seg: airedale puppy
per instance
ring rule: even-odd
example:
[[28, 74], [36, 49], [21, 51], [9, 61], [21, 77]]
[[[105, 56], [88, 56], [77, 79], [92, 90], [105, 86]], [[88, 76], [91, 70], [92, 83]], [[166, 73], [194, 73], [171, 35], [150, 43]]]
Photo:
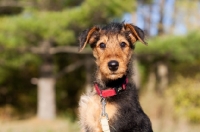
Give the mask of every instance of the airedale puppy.
[[79, 39], [80, 43], [80, 52], [88, 44], [92, 47], [93, 53], [97, 66], [97, 70], [93, 86], [94, 86], [93, 90], [89, 93], [82, 95], [79, 104], [79, 114], [81, 126], [83, 132], [148, 132], [152, 132], [151, 122], [147, 116], [143, 111], [138, 100], [138, 96], [137, 92], [136, 87], [132, 78], [132, 53], [135, 46], [135, 42], [139, 40], [141, 42], [145, 44], [144, 37], [144, 32], [139, 28], [131, 24], [119, 23], [111, 23], [104, 26], [95, 26], [87, 30], [83, 31], [80, 35]]

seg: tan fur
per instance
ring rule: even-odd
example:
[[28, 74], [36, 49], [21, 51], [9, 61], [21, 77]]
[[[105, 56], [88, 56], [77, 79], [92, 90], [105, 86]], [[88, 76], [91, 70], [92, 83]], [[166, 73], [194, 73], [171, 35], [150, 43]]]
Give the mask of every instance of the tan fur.
[[142, 43], [147, 44], [147, 43], [140, 38], [136, 31], [131, 24], [125, 24], [125, 27], [126, 29], [131, 31], [132, 33], [133, 34], [130, 34], [132, 40], [135, 42], [135, 37], [132, 35], [134, 34], [138, 40], [140, 40]]
[[[99, 78], [105, 80], [105, 78], [110, 79], [115, 79], [120, 78], [124, 75], [126, 74], [127, 65], [131, 57], [132, 50], [129, 46], [129, 44], [125, 37], [119, 34], [116, 35], [110, 36], [103, 35], [105, 36], [101, 36], [100, 40], [97, 43], [97, 44], [96, 48], [93, 49], [93, 53], [96, 59], [96, 62], [100, 69], [99, 74], [102, 74], [98, 76], [105, 77], [103, 78]], [[113, 72], [109, 70], [108, 66], [107, 65], [110, 60], [117, 60], [119, 63], [119, 68], [113, 75]], [[103, 50], [98, 46], [102, 43], [106, 44], [106, 48], [107, 49]], [[126, 43], [126, 47], [122, 49], [120, 46], [121, 41]]]
[[[89, 93], [91, 94], [81, 96], [81, 98], [79, 104], [80, 105], [79, 110], [80, 115], [79, 116], [81, 122], [80, 122], [82, 126], [85, 126], [86, 123], [87, 125], [92, 132], [102, 132], [102, 129], [100, 125], [101, 114], [101, 110], [102, 106], [100, 100], [101, 102], [101, 99], [99, 95], [93, 93]], [[117, 112], [117, 108], [116, 104], [107, 103], [106, 106], [106, 112], [109, 116], [109, 119], [113, 119]], [[85, 132], [83, 128], [82, 132]]]
[[[132, 54], [132, 49], [130, 44], [134, 44], [138, 39], [139, 40], [144, 43], [146, 43], [139, 36], [132, 25], [128, 24], [125, 24], [123, 28], [122, 28], [120, 32], [106, 32], [106, 30], [95, 27], [95, 26], [88, 31], [85, 37], [81, 38], [80, 37], [81, 47], [80, 51], [84, 49], [84, 48], [87, 44], [91, 44], [91, 46], [93, 49], [93, 54], [96, 59], [96, 63], [98, 68], [97, 74], [96, 76], [97, 80], [102, 80], [100, 81], [105, 82], [108, 80], [115, 80], [122, 77], [127, 74], [127, 70], [128, 64], [130, 61]], [[102, 129], [100, 123], [102, 107], [101, 102], [101, 98], [96, 92], [96, 90], [85, 95], [82, 95], [79, 104], [79, 114], [80, 122], [82, 126], [82, 132], [86, 132], [87, 130], [90, 132], [102, 132]], [[118, 111], [119, 106], [116, 105], [118, 104], [112, 103], [108, 103], [107, 101], [106, 108], [106, 113], [108, 114], [110, 121], [109, 119], [109, 124], [113, 124], [110, 122], [114, 122], [118, 117], [119, 116]], [[111, 60], [116, 60], [119, 64], [118, 69], [116, 70], [111, 70], [109, 69], [108, 64]], [[100, 46], [103, 42], [106, 46], [105, 50]], [[126, 44], [125, 47], [121, 47], [120, 45], [122, 42]], [[126, 38], [127, 32], [130, 39], [130, 40]], [[114, 129], [112, 125], [109, 127]], [[128, 41], [132, 41], [131, 43]]]
[[90, 39], [91, 43], [92, 42], [91, 39], [92, 41], [91, 37], [93, 33], [97, 30], [97, 27], [93, 27], [93, 28], [89, 30], [91, 31], [89, 31], [85, 42], [82, 47], [79, 51], [80, 52], [84, 49]]

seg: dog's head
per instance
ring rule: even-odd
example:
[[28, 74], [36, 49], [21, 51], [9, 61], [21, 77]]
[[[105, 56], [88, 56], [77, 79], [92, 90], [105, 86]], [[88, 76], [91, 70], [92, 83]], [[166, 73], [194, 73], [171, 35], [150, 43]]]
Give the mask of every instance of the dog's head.
[[89, 29], [82, 32], [79, 37], [80, 47], [79, 51], [83, 50], [87, 44], [89, 44], [93, 50], [93, 54], [96, 59], [96, 62], [98, 67], [100, 71], [101, 77], [108, 79], [114, 80], [120, 78], [127, 73], [128, 64], [129, 64], [132, 53], [133, 50], [135, 46], [135, 42], [139, 40], [140, 41], [145, 44], [147, 44], [144, 40], [144, 32], [139, 28], [138, 27], [131, 24], [117, 23], [112, 23], [107, 25], [100, 27], [102, 26], [95, 26]]

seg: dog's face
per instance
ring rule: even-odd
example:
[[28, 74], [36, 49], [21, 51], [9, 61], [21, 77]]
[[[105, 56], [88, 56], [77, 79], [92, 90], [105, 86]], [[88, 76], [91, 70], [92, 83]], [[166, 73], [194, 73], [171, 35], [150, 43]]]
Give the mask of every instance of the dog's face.
[[123, 75], [126, 75], [128, 66], [129, 63], [132, 55], [132, 51], [134, 48], [134, 43], [138, 40], [146, 44], [144, 40], [144, 34], [142, 30], [137, 27], [130, 24], [118, 23], [112, 23], [103, 27], [94, 26], [94, 27], [88, 30], [86, 30], [81, 34], [79, 38], [80, 44], [80, 51], [87, 45], [85, 44], [90, 44], [93, 50], [93, 54], [96, 59], [96, 63], [100, 71], [100, 75], [102, 79], [103, 78], [113, 80], [123, 77]]

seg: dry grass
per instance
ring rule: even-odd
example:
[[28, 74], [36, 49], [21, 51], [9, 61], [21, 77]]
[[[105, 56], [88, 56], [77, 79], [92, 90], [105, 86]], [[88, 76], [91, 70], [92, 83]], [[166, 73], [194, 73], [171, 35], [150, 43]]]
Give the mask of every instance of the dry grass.
[[44, 120], [33, 119], [29, 119], [29, 120], [10, 121], [2, 122], [1, 120], [0, 125], [0, 132], [78, 132], [80, 131], [78, 125], [78, 123], [73, 123], [68, 120], [64, 119], [58, 119], [50, 121]]
[[[174, 90], [178, 88], [178, 86], [176, 85], [172, 85], [176, 87], [174, 88], [168, 89], [166, 94], [160, 95], [159, 95], [152, 91], [145, 91], [140, 97], [141, 106], [142, 106], [145, 112], [150, 118], [151, 119], [154, 132], [199, 132], [200, 130], [200, 126], [199, 124], [193, 125], [188, 122], [183, 116], [177, 116], [176, 110], [174, 106], [173, 96]], [[27, 120], [21, 120], [9, 121], [9, 116], [5, 118], [6, 117], [1, 115], [2, 112], [0, 112], [0, 126], [0, 132], [78, 132], [80, 131], [79, 126], [77, 122], [72, 122], [67, 119], [58, 119], [51, 121], [39, 120], [35, 118]], [[4, 115], [9, 115], [12, 117], [12, 110], [10, 107], [6, 107], [7, 114], [4, 113]], [[187, 80], [183, 80], [183, 82], [177, 84], [185, 84], [183, 83]], [[196, 83], [192, 82], [191, 84], [196, 86]], [[4, 120], [1, 120], [3, 117], [4, 117]], [[181, 85], [182, 87], [185, 88], [185, 87]], [[188, 89], [191, 90], [192, 88]]]
[[[197, 126], [193, 125], [190, 124], [186, 121], [182, 119], [182, 120], [177, 119], [173, 114], [174, 110], [170, 97], [166, 96], [159, 96], [154, 92], [148, 91], [150, 92], [143, 93], [140, 97], [140, 101], [143, 108], [145, 112], [150, 118], [151, 119], [154, 132], [199, 132], [200, 130], [200, 126], [196, 125]], [[79, 126], [77, 122], [72, 122], [67, 119], [57, 119], [52, 121], [40, 120], [33, 118], [34, 119], [25, 120], [21, 120], [9, 121], [3, 120], [3, 122], [0, 118], [0, 132], [80, 132]]]
[[[169, 96], [159, 96], [154, 92], [148, 91], [150, 92], [143, 93], [140, 97], [140, 101], [143, 108], [145, 112], [150, 118], [151, 119], [154, 132], [199, 132], [200, 130], [200, 126], [196, 125], [192, 125], [187, 122], [186, 120], [182, 119], [181, 120], [174, 116], [174, 108], [171, 101]], [[40, 120], [33, 118], [34, 119], [22, 120], [9, 121], [3, 120], [3, 122], [0, 118], [0, 132], [80, 132], [79, 126], [77, 122], [72, 122], [67, 119], [57, 119], [52, 121]]]
[[199, 132], [200, 130], [200, 126], [198, 125], [193, 125], [189, 123], [183, 118], [178, 118], [173, 114], [175, 114], [175, 110], [172, 103], [171, 97], [170, 97], [166, 95], [162, 95], [162, 96], [155, 94], [155, 92], [154, 92], [148, 91], [150, 92], [143, 93], [140, 98], [140, 101], [143, 108], [145, 112], [150, 118], [154, 132]]

